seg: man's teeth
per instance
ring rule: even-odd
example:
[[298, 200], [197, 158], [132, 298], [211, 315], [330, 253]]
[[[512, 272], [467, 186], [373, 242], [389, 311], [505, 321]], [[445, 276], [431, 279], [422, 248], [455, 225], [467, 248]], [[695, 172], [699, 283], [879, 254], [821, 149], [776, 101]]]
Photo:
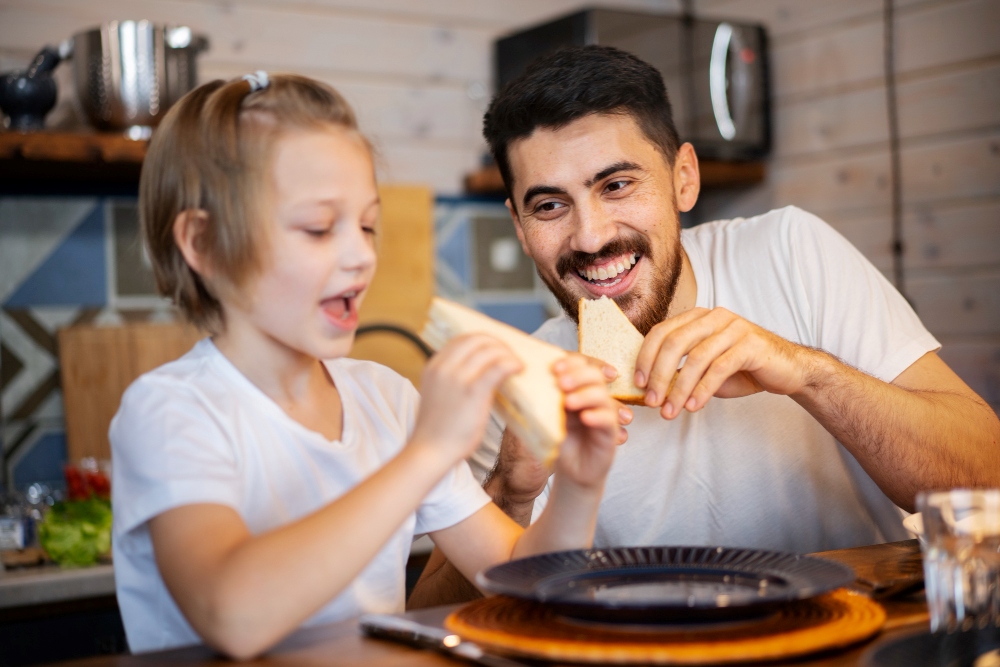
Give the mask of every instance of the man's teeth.
[[619, 260], [614, 264], [610, 264], [606, 266], [595, 269], [587, 269], [582, 271], [578, 271], [579, 275], [591, 281], [612, 279], [634, 266], [638, 258], [638, 254], [634, 253], [626, 257]]

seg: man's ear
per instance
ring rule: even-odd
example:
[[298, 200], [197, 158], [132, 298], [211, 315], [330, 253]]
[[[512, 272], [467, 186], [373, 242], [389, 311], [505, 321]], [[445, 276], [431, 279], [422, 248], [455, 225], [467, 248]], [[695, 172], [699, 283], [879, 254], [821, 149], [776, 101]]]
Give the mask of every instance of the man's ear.
[[205, 242], [204, 235], [209, 217], [206, 211], [198, 209], [187, 209], [178, 214], [173, 225], [173, 234], [174, 240], [185, 261], [193, 271], [203, 278], [211, 278], [211, 264], [205, 250]]
[[521, 244], [523, 251], [528, 257], [532, 257], [530, 250], [526, 243], [522, 226], [518, 215], [509, 197], [505, 202], [505, 205], [511, 217], [517, 237]]
[[700, 192], [700, 175], [698, 159], [693, 147], [690, 143], [684, 143], [678, 148], [673, 170], [673, 175], [676, 203], [679, 211], [684, 212], [690, 211], [694, 207]]

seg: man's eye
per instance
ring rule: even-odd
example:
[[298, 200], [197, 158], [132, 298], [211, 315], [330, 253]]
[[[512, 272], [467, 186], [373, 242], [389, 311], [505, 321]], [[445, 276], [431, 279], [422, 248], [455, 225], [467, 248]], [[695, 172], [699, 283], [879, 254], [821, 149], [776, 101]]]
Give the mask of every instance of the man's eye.
[[624, 180], [610, 182], [606, 187], [607, 190], [612, 192], [620, 190], [626, 187], [629, 182]]
[[547, 213], [555, 211], [564, 206], [561, 202], [550, 201], [548, 202], [544, 202], [539, 205], [535, 208], [535, 213]]

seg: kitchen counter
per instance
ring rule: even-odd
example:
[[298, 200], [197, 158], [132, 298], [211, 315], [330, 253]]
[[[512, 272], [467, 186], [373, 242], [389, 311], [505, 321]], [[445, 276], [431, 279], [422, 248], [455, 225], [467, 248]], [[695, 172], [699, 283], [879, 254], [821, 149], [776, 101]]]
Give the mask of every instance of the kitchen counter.
[[0, 609], [19, 607], [115, 595], [114, 569], [111, 564], [79, 568], [62, 568], [56, 565], [7, 570], [0, 573]]
[[[422, 665], [446, 667], [457, 663], [445, 656], [396, 643], [367, 638], [360, 632], [357, 619], [350, 619], [339, 623], [301, 630], [292, 635], [254, 663], [265, 665], [309, 664], [396, 665]], [[855, 646], [782, 662], [786, 665], [809, 665], [815, 667], [837, 667], [857, 664], [862, 653], [876, 640], [926, 629], [928, 621], [927, 608], [921, 594], [882, 601], [888, 616], [885, 627], [874, 639]], [[848, 564], [854, 568], [859, 580], [888, 581], [911, 572], [919, 562], [920, 552], [916, 539], [903, 542], [826, 552], [817, 555]], [[206, 647], [197, 646], [169, 651], [137, 655], [106, 656], [68, 664], [78, 667], [123, 667], [201, 665], [232, 666], [232, 662], [222, 658]], [[406, 615], [419, 622], [440, 626], [446, 616], [458, 606], [449, 606], [411, 612]]]

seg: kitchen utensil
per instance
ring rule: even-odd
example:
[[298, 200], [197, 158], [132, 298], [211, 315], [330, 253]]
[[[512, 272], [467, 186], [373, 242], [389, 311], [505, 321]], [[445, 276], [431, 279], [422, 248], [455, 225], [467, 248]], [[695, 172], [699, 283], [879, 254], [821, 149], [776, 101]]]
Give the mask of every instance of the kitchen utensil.
[[777, 661], [849, 645], [867, 638], [882, 629], [886, 618], [885, 609], [868, 597], [841, 589], [809, 599], [785, 603], [764, 617], [732, 622], [689, 624], [626, 624], [591, 622], [560, 616], [551, 605], [499, 596], [478, 600], [462, 607], [447, 617], [445, 627], [481, 647], [528, 658], [577, 663], [652, 664], [707, 664], [751, 662], [773, 664]]
[[110, 21], [99, 27], [75, 33], [64, 50], [72, 59], [77, 98], [88, 119], [95, 127], [105, 130], [127, 130], [130, 137], [135, 139], [146, 138], [171, 105], [197, 84], [197, 55], [208, 48], [208, 41], [204, 36], [194, 35], [189, 27], [156, 25], [146, 20]]
[[474, 643], [462, 641], [460, 637], [441, 628], [425, 625], [397, 616], [382, 614], [365, 614], [360, 619], [360, 626], [365, 633], [372, 637], [397, 641], [410, 645], [435, 650], [463, 660], [489, 667], [525, 667], [523, 663], [487, 653]]
[[949, 491], [925, 492], [917, 495], [917, 506], [922, 514], [925, 540], [922, 544], [925, 584], [931, 631], [951, 631], [1000, 626], [1000, 507], [1000, 489], [956, 489]]
[[564, 615], [581, 618], [629, 622], [725, 619], [764, 614], [779, 603], [804, 599], [847, 585], [854, 580], [854, 572], [847, 566], [815, 557], [778, 552], [718, 547], [622, 547], [558, 552], [511, 561], [479, 573], [477, 583], [490, 592], [549, 603]]
[[31, 131], [43, 129], [45, 115], [55, 106], [57, 95], [57, 85], [51, 74], [61, 60], [59, 52], [53, 47], [47, 46], [38, 52], [26, 70], [11, 72], [0, 76], [0, 110], [9, 117], [9, 128], [18, 131]]

